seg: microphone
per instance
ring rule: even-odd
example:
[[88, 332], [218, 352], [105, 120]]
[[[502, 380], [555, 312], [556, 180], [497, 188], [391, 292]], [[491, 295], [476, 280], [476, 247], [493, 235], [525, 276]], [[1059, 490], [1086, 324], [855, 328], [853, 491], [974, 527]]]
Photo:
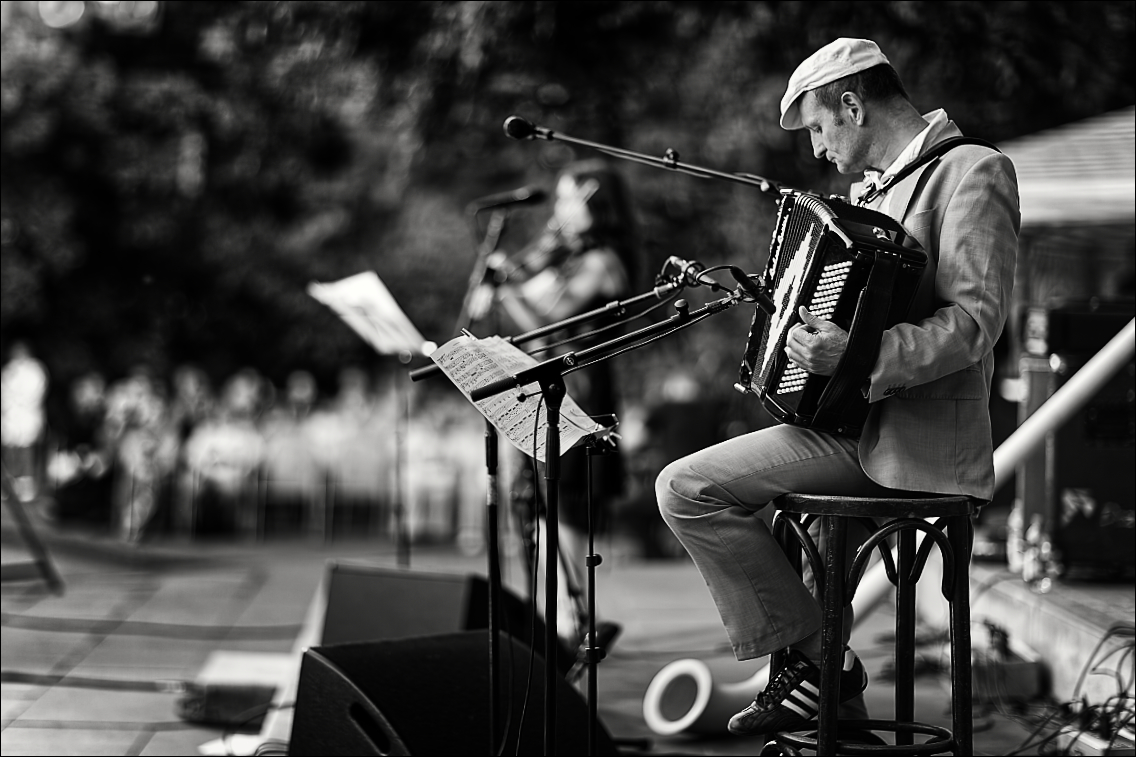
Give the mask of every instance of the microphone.
[[735, 280], [738, 284], [740, 289], [763, 310], [770, 315], [775, 312], [775, 306], [773, 302], [760, 286], [742, 270], [734, 266], [729, 266], [728, 269]]
[[506, 135], [513, 139], [520, 140], [532, 138], [537, 134], [537, 127], [527, 120], [518, 116], [510, 116], [504, 121], [503, 128]]
[[478, 212], [488, 209], [507, 205], [526, 204], [536, 204], [544, 201], [547, 196], [546, 192], [538, 187], [530, 186], [525, 186], [510, 191], [489, 195], [473, 201], [469, 206], [470, 212]]
[[681, 283], [686, 286], [693, 287], [701, 286], [704, 282], [699, 278], [701, 273], [705, 270], [705, 266], [701, 263], [697, 261], [688, 261], [676, 256], [669, 256], [666, 262], [666, 266], [677, 269], [680, 274]]

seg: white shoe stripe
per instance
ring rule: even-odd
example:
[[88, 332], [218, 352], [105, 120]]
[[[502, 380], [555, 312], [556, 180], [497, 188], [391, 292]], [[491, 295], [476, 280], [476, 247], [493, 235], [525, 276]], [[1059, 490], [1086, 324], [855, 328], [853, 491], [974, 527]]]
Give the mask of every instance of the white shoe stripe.
[[818, 687], [812, 684], [806, 680], [801, 680], [800, 683], [800, 687], [808, 691], [814, 695], [819, 695], [819, 691]]
[[806, 711], [786, 699], [782, 704], [782, 705], [796, 713], [803, 718], [810, 721], [816, 715], [816, 711], [811, 713]]
[[799, 705], [815, 711], [819, 710], [819, 699], [807, 695], [801, 692], [793, 692], [782, 701], [782, 704], [786, 704], [792, 701]]
[[843, 669], [844, 672], [849, 672], [853, 667], [856, 658], [854, 653], [851, 649], [847, 649], [844, 656]]

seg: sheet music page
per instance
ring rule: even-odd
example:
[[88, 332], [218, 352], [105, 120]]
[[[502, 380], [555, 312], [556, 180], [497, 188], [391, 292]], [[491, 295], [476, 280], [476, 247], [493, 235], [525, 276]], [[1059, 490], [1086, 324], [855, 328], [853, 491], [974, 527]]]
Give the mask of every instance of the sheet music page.
[[399, 306], [396, 300], [375, 272], [368, 271], [331, 283], [311, 282], [307, 290], [312, 297], [334, 310], [351, 328], [380, 354], [428, 354], [436, 349], [436, 345], [424, 338]]
[[[452, 339], [429, 356], [469, 400], [472, 390], [496, 380], [507, 378], [527, 368], [537, 365], [538, 361], [499, 336], [478, 339], [463, 335]], [[526, 455], [533, 456], [535, 440], [537, 461], [545, 462], [547, 413], [541, 398], [539, 385], [535, 382], [520, 389], [512, 389], [473, 404], [511, 444]], [[566, 395], [562, 402], [560, 424], [561, 453], [571, 449], [592, 433], [601, 432], [605, 429], [587, 416], [572, 398]], [[525, 400], [518, 400], [518, 395], [523, 393]], [[536, 416], [539, 407], [539, 426]]]

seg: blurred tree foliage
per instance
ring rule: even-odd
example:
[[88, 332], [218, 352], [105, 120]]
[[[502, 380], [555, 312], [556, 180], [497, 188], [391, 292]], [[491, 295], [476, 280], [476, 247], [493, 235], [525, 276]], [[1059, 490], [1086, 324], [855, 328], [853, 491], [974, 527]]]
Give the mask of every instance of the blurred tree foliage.
[[[475, 196], [535, 181], [549, 187], [558, 167], [584, 153], [557, 142], [511, 142], [500, 133], [503, 118], [515, 113], [564, 133], [655, 155], [674, 147], [684, 161], [728, 171], [754, 172], [797, 186], [842, 192], [849, 182], [812, 158], [806, 140], [778, 128], [778, 104], [787, 76], [802, 58], [837, 36], [873, 37], [890, 56], [920, 109], [946, 108], [966, 133], [998, 142], [1136, 102], [1133, 2], [630, 2], [161, 2], [153, 24], [122, 24], [113, 3], [88, 3], [82, 19], [62, 29], [45, 26], [33, 2], [5, 2], [2, 51], [0, 237], [2, 244], [2, 339], [27, 338], [59, 379], [93, 367], [113, 375], [141, 362], [160, 372], [192, 360], [219, 378], [249, 364], [278, 380], [292, 368], [309, 368], [326, 381], [342, 365], [376, 360], [353, 333], [305, 293], [306, 284], [375, 269], [426, 336], [441, 342], [451, 335], [474, 252], [463, 208]], [[749, 188], [621, 163], [633, 190], [644, 271], [651, 273], [668, 254], [755, 269], [762, 261], [774, 212], [771, 202]], [[723, 390], [733, 381], [750, 313], [738, 311], [625, 358], [628, 393], [653, 392], [652, 379], [665, 366], [688, 365], [697, 380]], [[542, 210], [515, 210], [503, 243], [514, 250], [545, 220]]]

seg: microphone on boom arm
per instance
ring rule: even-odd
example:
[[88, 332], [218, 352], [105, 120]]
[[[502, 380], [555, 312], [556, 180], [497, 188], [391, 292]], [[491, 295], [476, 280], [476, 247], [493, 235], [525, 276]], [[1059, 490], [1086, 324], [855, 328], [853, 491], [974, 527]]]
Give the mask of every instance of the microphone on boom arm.
[[707, 267], [700, 262], [696, 261], [690, 261], [674, 256], [669, 256], [666, 262], [666, 268], [670, 268], [676, 271], [678, 275], [676, 278], [682, 285], [690, 287], [697, 287], [707, 283], [700, 279], [701, 274]]
[[503, 124], [504, 133], [512, 139], [521, 140], [533, 138], [539, 136], [547, 138], [551, 135], [550, 130], [538, 127], [529, 121], [518, 116], [509, 116]]
[[[674, 281], [682, 286], [695, 287], [706, 285], [716, 290], [727, 291], [711, 279], [703, 279], [702, 275], [707, 269], [701, 262], [685, 260], [676, 256], [669, 256], [666, 261], [664, 271], [668, 269], [675, 271]], [[767, 313], [771, 314], [775, 311], [774, 303], [764, 290], [759, 280], [752, 278], [736, 266], [721, 266], [729, 271], [746, 297]]]
[[489, 209], [509, 205], [523, 205], [536, 204], [544, 201], [548, 193], [536, 186], [525, 186], [516, 189], [486, 196], [473, 201], [467, 208], [467, 212], [476, 213]]
[[752, 278], [739, 268], [732, 266], [728, 266], [729, 271], [745, 295], [758, 305], [766, 313], [772, 315], [776, 309], [772, 300], [766, 293], [758, 281]]
[[[764, 289], [763, 285], [735, 266], [726, 266], [745, 296], [768, 314], [775, 313], [775, 305]], [[539, 138], [552, 140], [554, 133], [549, 129], [538, 126], [519, 116], [510, 116], [503, 123], [504, 133], [510, 138], [520, 140]], [[672, 256], [667, 260], [667, 266], [677, 268], [681, 275], [679, 279], [684, 285], [694, 287], [710, 283], [699, 278], [705, 267], [696, 262], [691, 262]], [[740, 180], [758, 185], [763, 192], [772, 193], [779, 192], [780, 187], [767, 179], [752, 175], [729, 175], [698, 168], [697, 176], [715, 176], [736, 181]], [[663, 162], [664, 167], [678, 168], [677, 155], [669, 151]], [[624, 157], [643, 162], [648, 157], [627, 153]], [[567, 140], [596, 148], [609, 152], [601, 146], [576, 140]]]

